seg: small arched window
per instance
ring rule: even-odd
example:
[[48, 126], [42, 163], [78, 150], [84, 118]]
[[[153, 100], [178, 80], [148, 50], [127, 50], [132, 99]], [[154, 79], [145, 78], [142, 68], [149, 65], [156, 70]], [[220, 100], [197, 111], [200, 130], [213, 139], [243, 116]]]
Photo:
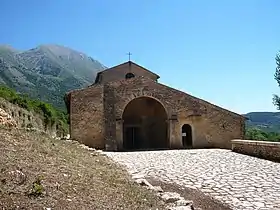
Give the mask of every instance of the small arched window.
[[126, 79], [129, 79], [134, 77], [136, 76], [132, 73], [127, 73], [125, 76]]

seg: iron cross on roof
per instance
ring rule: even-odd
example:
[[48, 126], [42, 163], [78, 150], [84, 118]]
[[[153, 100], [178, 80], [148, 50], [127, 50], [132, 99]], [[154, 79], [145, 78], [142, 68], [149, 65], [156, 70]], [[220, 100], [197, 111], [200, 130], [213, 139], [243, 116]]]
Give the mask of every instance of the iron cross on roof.
[[129, 53], [126, 54], [129, 56], [129, 62], [131, 59], [131, 55], [132, 55], [130, 51]]

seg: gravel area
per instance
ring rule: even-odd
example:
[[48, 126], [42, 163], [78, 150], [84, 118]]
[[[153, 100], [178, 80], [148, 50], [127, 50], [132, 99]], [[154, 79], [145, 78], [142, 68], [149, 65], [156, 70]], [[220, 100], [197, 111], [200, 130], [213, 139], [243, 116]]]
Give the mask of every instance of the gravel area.
[[148, 179], [152, 179], [171, 184], [173, 183], [191, 189], [196, 189], [202, 192], [206, 195], [210, 196], [223, 203], [227, 204], [233, 209], [255, 210], [258, 209], [263, 210], [280, 209], [280, 164], [273, 162], [232, 152], [230, 150], [214, 149], [199, 149], [195, 150], [176, 150], [154, 151], [130, 152], [107, 152], [105, 153], [115, 161], [126, 167], [130, 174], [135, 175], [143, 176]]

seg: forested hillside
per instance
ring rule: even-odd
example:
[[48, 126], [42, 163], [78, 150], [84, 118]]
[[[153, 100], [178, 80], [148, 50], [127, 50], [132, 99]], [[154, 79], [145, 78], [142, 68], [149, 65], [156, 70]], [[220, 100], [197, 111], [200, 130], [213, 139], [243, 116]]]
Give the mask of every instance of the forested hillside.
[[271, 132], [280, 132], [280, 112], [251, 112], [244, 115], [245, 116], [248, 118], [247, 122], [247, 126], [249, 127], [253, 127], [258, 128], [264, 131]]

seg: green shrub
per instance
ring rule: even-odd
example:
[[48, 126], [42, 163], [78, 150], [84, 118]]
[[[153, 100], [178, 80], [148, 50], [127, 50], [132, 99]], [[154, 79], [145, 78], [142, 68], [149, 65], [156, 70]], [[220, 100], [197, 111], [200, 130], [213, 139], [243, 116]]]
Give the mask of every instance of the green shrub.
[[266, 132], [260, 129], [256, 128], [248, 128], [247, 130], [246, 128], [245, 139], [255, 140], [266, 141], [273, 141], [280, 142], [280, 134], [275, 132]]
[[45, 126], [52, 124], [57, 123], [59, 128], [65, 133], [68, 132], [68, 114], [65, 112], [57, 109], [50, 104], [34, 99], [29, 98], [26, 94], [20, 94], [16, 93], [16, 91], [10, 88], [3, 85], [0, 85], [0, 97], [29, 111], [33, 111], [44, 116], [44, 120]]
[[35, 181], [33, 182], [32, 187], [29, 192], [28, 195], [31, 196], [37, 197], [41, 195], [42, 195], [44, 188], [41, 182], [42, 181], [42, 177], [37, 177]]

